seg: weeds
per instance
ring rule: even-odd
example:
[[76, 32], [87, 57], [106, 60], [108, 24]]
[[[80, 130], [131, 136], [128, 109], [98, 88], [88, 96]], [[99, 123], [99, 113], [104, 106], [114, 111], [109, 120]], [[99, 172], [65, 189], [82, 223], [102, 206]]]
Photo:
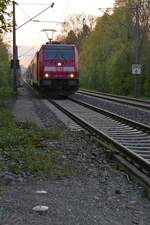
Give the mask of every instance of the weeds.
[[60, 177], [72, 175], [73, 171], [71, 166], [66, 164], [61, 164], [59, 158], [59, 154], [55, 148], [48, 145], [48, 141], [54, 142], [59, 142], [63, 138], [62, 131], [55, 129], [42, 129], [38, 128], [35, 124], [29, 123], [25, 123], [17, 127], [13, 120], [11, 113], [7, 111], [5, 107], [0, 106], [0, 170], [6, 170], [11, 172], [15, 174], [19, 174], [21, 172], [28, 172], [32, 174], [48, 176], [53, 177]]

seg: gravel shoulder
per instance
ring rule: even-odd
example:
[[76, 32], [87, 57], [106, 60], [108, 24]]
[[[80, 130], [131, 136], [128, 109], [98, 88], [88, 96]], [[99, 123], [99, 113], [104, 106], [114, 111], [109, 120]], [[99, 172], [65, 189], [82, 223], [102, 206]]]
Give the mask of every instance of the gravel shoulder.
[[[46, 127], [57, 127], [61, 129], [63, 133], [63, 139], [58, 142], [47, 141], [48, 146], [53, 146], [60, 155], [59, 159], [61, 163], [68, 163], [74, 167], [74, 175], [63, 178], [54, 179], [38, 177], [31, 177], [18, 181], [11, 182], [9, 185], [1, 186], [0, 191], [0, 224], [3, 225], [86, 225], [132, 225], [150, 225], [150, 202], [146, 197], [144, 189], [138, 184], [134, 182], [122, 171], [118, 171], [114, 162], [108, 158], [104, 148], [95, 142], [95, 140], [86, 131], [72, 131], [66, 127], [57, 117], [41, 100], [38, 96], [34, 96], [24, 90], [25, 95], [20, 95], [15, 105], [14, 115], [15, 121], [22, 122], [30, 118], [32, 122], [39, 123], [39, 126]], [[46, 213], [37, 213], [31, 209], [38, 205], [45, 205], [49, 207]], [[37, 194], [36, 190], [45, 190], [47, 194]], [[17, 104], [21, 105], [20, 100], [23, 108], [17, 108]], [[23, 121], [19, 116], [23, 114]], [[33, 118], [27, 117], [32, 114]], [[20, 114], [20, 109], [23, 113]]]

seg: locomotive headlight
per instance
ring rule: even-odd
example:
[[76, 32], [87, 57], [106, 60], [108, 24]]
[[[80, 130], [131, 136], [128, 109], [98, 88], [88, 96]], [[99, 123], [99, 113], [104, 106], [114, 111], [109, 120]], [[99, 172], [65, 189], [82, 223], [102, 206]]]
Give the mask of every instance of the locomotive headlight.
[[74, 74], [69, 74], [70, 79], [71, 78], [74, 78]]
[[49, 76], [49, 74], [46, 73], [45, 76], [47, 79]]
[[60, 66], [62, 65], [61, 62], [58, 62], [57, 65]]

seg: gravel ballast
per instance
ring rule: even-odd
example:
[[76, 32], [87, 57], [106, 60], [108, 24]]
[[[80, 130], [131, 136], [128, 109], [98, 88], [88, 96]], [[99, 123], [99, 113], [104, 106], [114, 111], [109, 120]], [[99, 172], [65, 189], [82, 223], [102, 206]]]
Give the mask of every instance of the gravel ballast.
[[[90, 136], [81, 132], [72, 132], [66, 131], [64, 138], [60, 143], [53, 143], [57, 150], [61, 152], [60, 160], [64, 160], [64, 164], [70, 162], [76, 170], [76, 174], [74, 176], [57, 179], [36, 178], [29, 179], [25, 182], [18, 182], [6, 187], [5, 191], [1, 196], [0, 204], [1, 208], [0, 224], [4, 224], [29, 225], [34, 224], [55, 225], [59, 224], [68, 225], [84, 224], [89, 225], [93, 224], [100, 225], [108, 224], [119, 225], [133, 224], [146, 225], [150, 224], [150, 216], [149, 212], [150, 208], [150, 201], [146, 198], [144, 189], [139, 185], [132, 182], [125, 173], [117, 170], [114, 163], [112, 161], [108, 160], [102, 147], [96, 145]], [[48, 210], [43, 215], [32, 210], [32, 209], [38, 205], [49, 206]], [[36, 190], [45, 190], [47, 194], [37, 194]], [[52, 141], [48, 144], [52, 145]]]
[[86, 95], [74, 94], [76, 95], [72, 95], [72, 98], [81, 100], [86, 103], [88, 103], [95, 106], [99, 107], [105, 110], [107, 110], [111, 112], [119, 115], [136, 121], [150, 126], [150, 113], [148, 110], [140, 109], [140, 108], [128, 105], [119, 103], [109, 100], [102, 99], [100, 98], [85, 96]]
[[[56, 127], [61, 129], [63, 133], [63, 138], [59, 141], [45, 141], [49, 146], [53, 146], [59, 154], [60, 163], [69, 163], [72, 167], [75, 173], [71, 176], [57, 178], [35, 177], [32, 176], [22, 181], [16, 181], [6, 186], [1, 186], [0, 199], [0, 224], [3, 225], [84, 225], [142, 225], [150, 225], [150, 203], [145, 194], [144, 188], [134, 182], [122, 171], [117, 170], [115, 162], [109, 159], [104, 148], [97, 143], [94, 138], [89, 135], [86, 131], [71, 131], [63, 125], [53, 112], [45, 105], [41, 104], [41, 99], [35, 96], [32, 98], [31, 93], [24, 98], [30, 100], [32, 104], [31, 108], [45, 127]], [[39, 213], [33, 210], [33, 208], [40, 205], [49, 207], [47, 211], [43, 213]], [[43, 195], [36, 192], [41, 190], [46, 191]]]

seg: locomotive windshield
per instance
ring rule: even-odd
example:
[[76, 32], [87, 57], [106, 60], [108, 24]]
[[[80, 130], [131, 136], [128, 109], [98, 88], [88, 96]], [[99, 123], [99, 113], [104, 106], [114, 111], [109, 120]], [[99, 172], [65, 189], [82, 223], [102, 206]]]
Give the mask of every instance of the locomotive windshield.
[[74, 49], [72, 48], [45, 48], [44, 53], [44, 59], [47, 60], [64, 60], [69, 61], [74, 60]]

